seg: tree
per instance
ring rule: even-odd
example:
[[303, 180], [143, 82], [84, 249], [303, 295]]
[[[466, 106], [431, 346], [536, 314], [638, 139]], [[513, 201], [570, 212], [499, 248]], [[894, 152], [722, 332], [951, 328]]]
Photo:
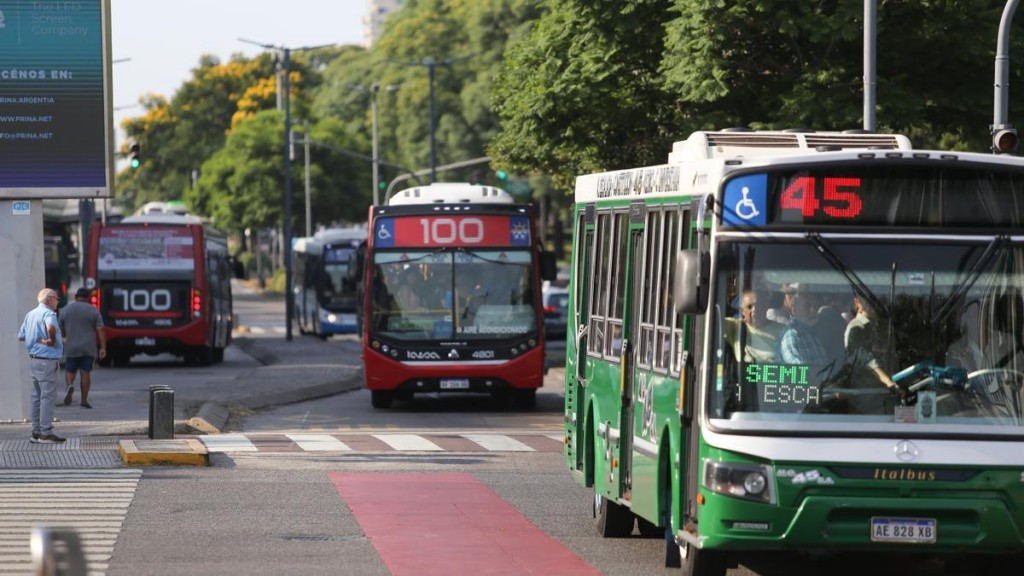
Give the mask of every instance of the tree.
[[492, 106], [501, 118], [502, 131], [488, 147], [491, 157], [516, 172], [552, 174], [556, 187], [571, 191], [574, 175], [593, 171], [665, 162], [672, 141], [692, 122], [676, 106], [676, 98], [664, 90], [664, 81], [659, 70], [663, 51], [663, 25], [671, 19], [669, 0], [640, 0], [628, 3], [597, 0], [552, 0], [546, 3], [550, 10], [539, 19], [528, 35], [510, 49], [494, 88]]

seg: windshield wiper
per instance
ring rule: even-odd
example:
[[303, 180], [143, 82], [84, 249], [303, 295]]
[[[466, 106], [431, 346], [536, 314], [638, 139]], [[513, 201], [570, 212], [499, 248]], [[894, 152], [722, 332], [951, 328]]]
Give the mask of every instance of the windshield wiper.
[[863, 298], [881, 318], [888, 318], [890, 314], [889, 308], [883, 303], [857, 275], [832, 249], [819, 234], [811, 232], [806, 234], [806, 238], [817, 249], [819, 254], [837, 271], [843, 275], [859, 297]]
[[975, 263], [962, 282], [957, 286], [950, 296], [934, 314], [930, 320], [933, 327], [947, 318], [977, 281], [985, 269], [1000, 255], [1004, 253], [1010, 241], [1009, 237], [1005, 235], [998, 235], [987, 246], [985, 250]]

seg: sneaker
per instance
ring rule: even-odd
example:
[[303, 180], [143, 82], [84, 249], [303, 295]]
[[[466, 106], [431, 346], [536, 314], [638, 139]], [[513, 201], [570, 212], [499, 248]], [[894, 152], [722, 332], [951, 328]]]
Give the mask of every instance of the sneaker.
[[36, 442], [41, 443], [53, 444], [56, 443], [62, 443], [66, 441], [66, 439], [55, 435], [56, 434], [51, 434], [47, 435], [41, 435]]
[[30, 443], [38, 443], [39, 440], [41, 436], [40, 433], [36, 432], [32, 432], [31, 435], [30, 439]]
[[74, 390], [74, 385], [68, 387], [63, 403], [65, 406], [69, 406], [72, 401]]
[[83, 402], [79, 405], [84, 408], [91, 409], [92, 407], [89, 403], [85, 402]]

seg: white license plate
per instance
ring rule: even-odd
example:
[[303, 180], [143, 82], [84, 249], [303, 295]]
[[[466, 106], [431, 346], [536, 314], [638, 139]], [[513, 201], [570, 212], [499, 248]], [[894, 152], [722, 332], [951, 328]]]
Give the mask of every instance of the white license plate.
[[469, 389], [470, 385], [469, 379], [443, 379], [439, 381], [441, 390], [448, 390]]
[[935, 543], [937, 532], [936, 520], [925, 518], [905, 518], [871, 517], [871, 541], [876, 542], [901, 543]]
[[143, 337], [141, 338], [136, 338], [134, 343], [138, 346], [155, 346], [156, 342], [154, 338]]

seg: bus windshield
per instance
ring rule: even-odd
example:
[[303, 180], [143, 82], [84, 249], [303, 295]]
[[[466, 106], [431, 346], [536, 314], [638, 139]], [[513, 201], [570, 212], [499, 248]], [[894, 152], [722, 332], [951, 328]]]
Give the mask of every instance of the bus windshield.
[[708, 406], [714, 426], [724, 428], [858, 433], [868, 427], [909, 432], [968, 434], [1024, 434], [1022, 385], [1024, 381], [1024, 276], [1024, 249], [1001, 237], [935, 241], [909, 239], [867, 240], [862, 237], [834, 235], [827, 238], [795, 234], [781, 242], [724, 242], [718, 245], [716, 294], [711, 309], [715, 369]]
[[324, 307], [330, 309], [354, 309], [356, 304], [355, 285], [355, 280], [349, 277], [349, 257], [356, 249], [348, 246], [338, 248], [325, 248], [323, 255], [323, 273], [322, 280], [319, 286]]
[[513, 337], [534, 333], [538, 330], [531, 251], [522, 249], [459, 251], [376, 252], [373, 261], [372, 312], [371, 329], [375, 335], [401, 340], [452, 340], [477, 341]]

